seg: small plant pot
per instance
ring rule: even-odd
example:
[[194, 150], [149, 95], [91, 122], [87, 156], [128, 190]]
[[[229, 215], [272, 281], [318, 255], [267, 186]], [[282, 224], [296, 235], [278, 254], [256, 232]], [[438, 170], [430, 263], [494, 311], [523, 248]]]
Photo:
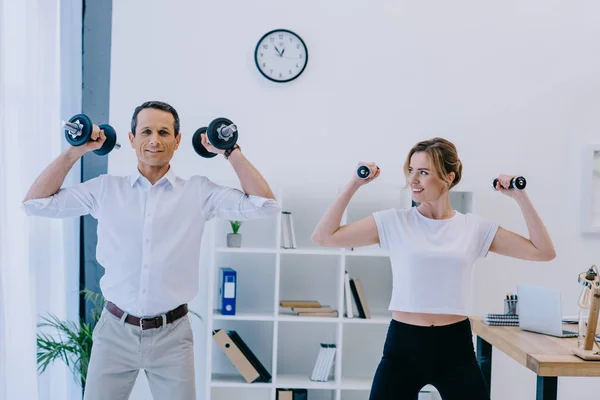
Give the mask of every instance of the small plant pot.
[[241, 246], [242, 235], [240, 234], [228, 233], [227, 236], [227, 247], [234, 248], [240, 248]]

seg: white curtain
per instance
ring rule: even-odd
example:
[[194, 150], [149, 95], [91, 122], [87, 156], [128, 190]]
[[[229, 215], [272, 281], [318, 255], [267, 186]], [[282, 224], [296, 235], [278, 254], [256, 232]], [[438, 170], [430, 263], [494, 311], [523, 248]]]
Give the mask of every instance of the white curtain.
[[61, 49], [61, 0], [0, 0], [0, 399], [58, 399], [77, 398], [77, 386], [69, 370], [60, 361], [38, 378], [36, 358], [36, 331], [40, 316], [51, 313], [62, 319], [72, 317], [73, 301], [77, 301], [77, 287], [66, 287], [73, 281], [68, 272], [78, 269], [71, 264], [78, 249], [69, 249], [74, 233], [74, 222], [27, 217], [20, 207], [22, 199], [37, 176], [65, 147], [60, 127], [64, 102], [61, 90]]

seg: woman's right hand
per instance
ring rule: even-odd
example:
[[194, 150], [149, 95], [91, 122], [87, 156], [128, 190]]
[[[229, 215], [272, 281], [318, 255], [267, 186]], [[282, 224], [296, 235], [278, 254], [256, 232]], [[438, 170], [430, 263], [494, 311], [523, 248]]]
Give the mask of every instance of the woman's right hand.
[[[354, 170], [352, 182], [357, 185], [360, 186], [367, 184], [375, 179], [379, 176], [381, 171], [375, 162], [359, 162]], [[358, 175], [357, 171], [360, 166], [366, 166], [371, 170], [368, 178], [361, 179]]]

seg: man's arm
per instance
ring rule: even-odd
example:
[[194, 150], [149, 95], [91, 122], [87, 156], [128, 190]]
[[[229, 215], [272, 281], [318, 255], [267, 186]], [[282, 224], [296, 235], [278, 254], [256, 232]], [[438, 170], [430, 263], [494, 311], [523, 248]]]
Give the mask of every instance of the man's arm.
[[[232, 150], [227, 159], [232, 165], [240, 181], [240, 183], [245, 194], [252, 195], [275, 200], [275, 197], [269, 186], [264, 178], [245, 157], [239, 149], [239, 148]], [[215, 148], [208, 139], [207, 134], [201, 134], [201, 141], [203, 146], [210, 152], [218, 154], [224, 154], [225, 150]]]
[[93, 130], [90, 141], [81, 146], [70, 146], [43, 171], [34, 182], [24, 198], [23, 202], [33, 199], [39, 199], [51, 196], [57, 193], [61, 187], [68, 173], [78, 159], [88, 152], [102, 147], [106, 139], [103, 132], [97, 125], [93, 125]]
[[246, 194], [258, 196], [270, 199], [275, 199], [275, 197], [267, 182], [257, 169], [245, 157], [239, 149], [237, 149], [230, 153], [228, 158], [239, 178], [242, 189]]
[[23, 202], [33, 199], [39, 199], [48, 197], [57, 193], [61, 187], [68, 173], [75, 163], [82, 155], [81, 151], [75, 147], [69, 147], [47, 167], [44, 170], [33, 183], [26, 195]]

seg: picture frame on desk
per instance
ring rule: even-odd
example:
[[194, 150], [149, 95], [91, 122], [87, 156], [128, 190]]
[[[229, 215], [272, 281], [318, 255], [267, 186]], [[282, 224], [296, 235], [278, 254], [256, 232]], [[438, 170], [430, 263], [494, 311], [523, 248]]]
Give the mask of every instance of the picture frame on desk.
[[591, 144], [584, 146], [582, 157], [582, 184], [581, 219], [581, 230], [585, 233], [600, 233], [600, 143], [598, 144]]

